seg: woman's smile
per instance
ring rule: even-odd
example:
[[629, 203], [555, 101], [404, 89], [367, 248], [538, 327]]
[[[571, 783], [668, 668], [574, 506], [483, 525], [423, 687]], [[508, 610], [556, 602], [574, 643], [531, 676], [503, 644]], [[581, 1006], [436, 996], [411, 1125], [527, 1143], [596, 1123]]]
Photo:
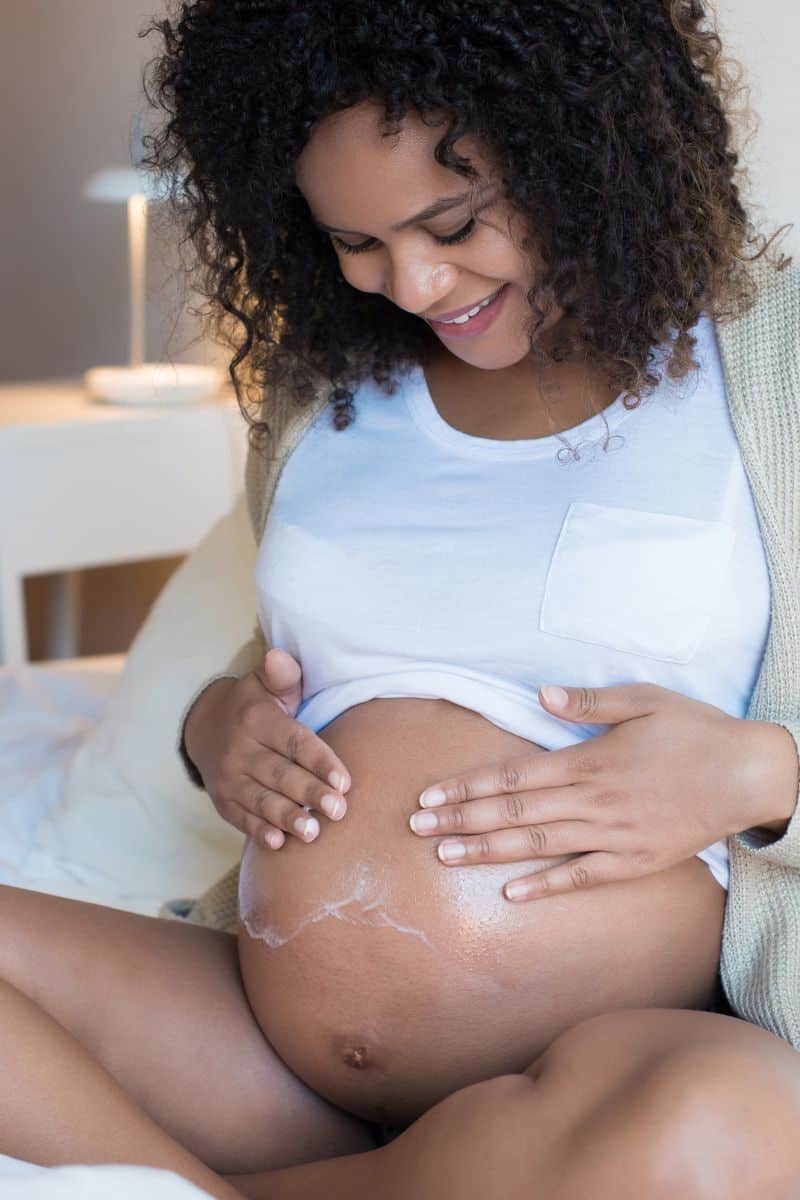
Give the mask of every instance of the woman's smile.
[[492, 325], [502, 309], [508, 292], [509, 285], [505, 284], [487, 301], [483, 301], [473, 309], [451, 321], [446, 322], [427, 319], [430, 325], [438, 335], [446, 338], [475, 336], [484, 332]]

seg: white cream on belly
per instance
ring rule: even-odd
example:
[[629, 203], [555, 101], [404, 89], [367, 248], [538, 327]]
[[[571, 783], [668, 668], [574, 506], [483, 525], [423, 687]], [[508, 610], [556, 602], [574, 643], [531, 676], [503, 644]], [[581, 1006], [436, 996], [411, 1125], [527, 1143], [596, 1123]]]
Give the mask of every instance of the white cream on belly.
[[[243, 854], [239, 879], [238, 905], [241, 925], [250, 938], [275, 951], [294, 941], [304, 930], [330, 918], [357, 927], [390, 930], [420, 943], [435, 955], [432, 966], [447, 961], [472, 983], [501, 993], [527, 978], [523, 955], [518, 962], [512, 948], [518, 938], [534, 938], [532, 906], [511, 904], [502, 894], [503, 882], [567, 860], [575, 855], [450, 869], [442, 865], [435, 853], [435, 839], [424, 842], [406, 828], [402, 829], [411, 857], [431, 858], [427, 869], [434, 886], [428, 887], [417, 878], [417, 902], [435, 907], [436, 917], [427, 924], [432, 935], [409, 921], [404, 904], [397, 905], [395, 866], [361, 859], [339, 870], [325, 882], [326, 899], [321, 900], [317, 887], [306, 900], [298, 887], [288, 895], [289, 877], [281, 871], [278, 891], [274, 889], [268, 868], [270, 852], [248, 840]], [[548, 898], [548, 917], [566, 915], [569, 897]], [[340, 827], [330, 827], [324, 834], [343, 836]], [[301, 853], [312, 848], [300, 846]]]
[[434, 946], [424, 932], [399, 922], [388, 911], [377, 882], [371, 875], [365, 863], [359, 863], [354, 871], [346, 876], [348, 892], [337, 900], [328, 901], [286, 926], [272, 919], [274, 915], [267, 889], [262, 878], [254, 895], [252, 886], [248, 887], [248, 872], [244, 869], [240, 872], [239, 893], [239, 911], [242, 922], [250, 937], [262, 941], [273, 950], [285, 945], [293, 939], [307, 926], [331, 917], [355, 925], [392, 928], [398, 932], [418, 938], [432, 951], [441, 953], [441, 948]]

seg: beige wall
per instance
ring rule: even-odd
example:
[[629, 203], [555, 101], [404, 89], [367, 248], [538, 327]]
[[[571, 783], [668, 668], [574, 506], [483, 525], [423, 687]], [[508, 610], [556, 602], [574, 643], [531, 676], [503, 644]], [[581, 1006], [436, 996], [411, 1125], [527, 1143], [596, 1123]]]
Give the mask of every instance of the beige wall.
[[[88, 367], [103, 363], [124, 363], [128, 358], [127, 221], [125, 204], [92, 203], [81, 196], [84, 183], [99, 167], [129, 163], [128, 134], [131, 114], [147, 104], [140, 92], [141, 69], [157, 48], [155, 38], [139, 39], [137, 34], [152, 13], [161, 11], [157, 0], [1, 0], [3, 35], [0, 45], [0, 142], [3, 148], [0, 211], [2, 234], [0, 380], [80, 375]], [[150, 232], [148, 253], [147, 358], [206, 361], [209, 351], [204, 345], [187, 346], [199, 328], [181, 312], [175, 281], [168, 278], [176, 260], [168, 244], [158, 244]]]
[[[0, 0], [3, 32], [0, 55], [0, 381], [77, 376], [92, 365], [128, 361], [127, 219], [125, 205], [91, 203], [81, 196], [85, 181], [103, 165], [127, 165], [130, 114], [146, 105], [139, 87], [143, 65], [155, 52], [156, 38], [140, 39], [136, 35], [152, 14], [162, 10], [157, 0]], [[83, 655], [126, 650], [162, 586], [182, 560], [171, 558], [81, 571], [83, 600], [79, 650]], [[193, 342], [200, 325], [186, 314], [174, 276], [175, 254], [151, 233], [148, 246], [147, 359], [225, 363], [221, 347]], [[31, 659], [45, 658], [45, 632], [50, 576], [26, 579], [25, 591]]]
[[744, 82], [749, 83], [751, 104], [758, 122], [756, 135], [746, 148], [744, 156], [752, 178], [751, 209], [770, 226], [796, 223], [780, 244], [785, 253], [800, 256], [800, 37], [800, 9], [794, 0], [716, 0], [715, 7], [723, 43], [729, 54], [741, 62], [745, 71]]
[[[163, 9], [158, 0], [0, 0], [3, 34], [0, 44], [0, 312], [0, 380], [76, 375], [91, 365], [126, 361], [128, 311], [125, 206], [89, 203], [80, 195], [85, 180], [102, 165], [127, 162], [129, 115], [144, 103], [140, 93], [141, 69], [157, 48], [157, 39], [136, 37], [148, 18]], [[718, 12], [726, 43], [745, 62], [762, 126], [747, 156], [753, 167], [754, 197], [775, 224], [800, 220], [800, 72], [797, 68], [800, 33], [800, 8], [791, 0], [719, 0]], [[172, 264], [150, 237], [148, 355], [219, 360], [220, 348], [185, 347], [198, 328], [186, 319], [171, 338], [173, 320], [179, 315], [174, 283], [164, 282]], [[800, 231], [794, 229], [784, 248], [800, 252]]]
[[[0, 148], [0, 381], [75, 376], [94, 364], [126, 362], [128, 310], [125, 206], [93, 204], [81, 198], [83, 183], [98, 167], [127, 161], [130, 114], [143, 106], [140, 85], [142, 66], [155, 51], [157, 40], [136, 37], [148, 18], [162, 7], [156, 0], [0, 0]], [[797, 69], [800, 11], [793, 0], [719, 0], [717, 9], [724, 42], [745, 65], [761, 127], [747, 151], [753, 182], [751, 201], [770, 228], [790, 221], [798, 224], [782, 244], [787, 253], [800, 254], [800, 73]], [[86, 605], [83, 653], [124, 649], [166, 576], [180, 560], [86, 572]], [[149, 247], [148, 357], [224, 362], [222, 348], [191, 344], [198, 326], [180, 310], [169, 250], [151, 237]], [[43, 593], [41, 579], [28, 588], [35, 644]], [[125, 615], [112, 622], [105, 596], [116, 588], [127, 597]]]

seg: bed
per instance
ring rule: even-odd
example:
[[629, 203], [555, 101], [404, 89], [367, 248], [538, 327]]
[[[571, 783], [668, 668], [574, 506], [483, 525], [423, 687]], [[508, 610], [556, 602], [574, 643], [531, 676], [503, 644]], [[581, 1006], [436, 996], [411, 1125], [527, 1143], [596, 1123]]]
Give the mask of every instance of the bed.
[[[242, 492], [232, 510], [217, 522], [164, 586], [127, 653], [0, 667], [0, 882], [155, 916], [165, 900], [198, 895], [240, 858], [244, 836], [219, 818], [205, 793], [188, 781], [175, 749], [176, 731], [185, 704], [204, 680], [222, 669], [251, 634], [256, 606], [253, 573], [256, 553]], [[65, 1197], [165, 1200], [186, 1200], [208, 1194], [169, 1171], [134, 1166], [75, 1165], [46, 1168], [0, 1155], [0, 1200], [48, 1200]]]
[[119, 889], [100, 887], [85, 876], [79, 857], [73, 862], [41, 847], [42, 835], [58, 808], [67, 768], [84, 738], [100, 721], [121, 674], [126, 656], [118, 654], [0, 668], [0, 882], [106, 904], [154, 915], [151, 897], [123, 895]]
[[[118, 687], [127, 656], [118, 654], [0, 668], [0, 882], [156, 916], [160, 901], [173, 893], [174, 880], [166, 870], [162, 888], [150, 877], [140, 893], [98, 876], [93, 864], [92, 842], [88, 828], [86, 862], [81, 857], [79, 840], [70, 843], [69, 853], [59, 853], [58, 819], [69, 767], [80, 747], [101, 724], [110, 699]], [[0, 1154], [0, 1199], [34, 1200], [66, 1197], [126, 1200], [187, 1200], [209, 1194], [171, 1172], [134, 1166], [104, 1165], [45, 1168]], [[138, 837], [136, 825], [126, 828], [123, 808], [119, 828], [120, 845], [130, 836]]]

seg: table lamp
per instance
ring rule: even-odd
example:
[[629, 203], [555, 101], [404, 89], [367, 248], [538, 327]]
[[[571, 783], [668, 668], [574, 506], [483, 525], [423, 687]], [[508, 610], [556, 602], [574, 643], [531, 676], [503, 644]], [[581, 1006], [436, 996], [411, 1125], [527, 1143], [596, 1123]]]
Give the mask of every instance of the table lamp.
[[221, 368], [199, 364], [146, 363], [145, 358], [145, 281], [148, 202], [166, 199], [171, 183], [158, 184], [150, 174], [140, 169], [143, 151], [141, 114], [136, 113], [131, 122], [130, 146], [131, 166], [112, 166], [100, 170], [88, 180], [83, 190], [85, 198], [99, 202], [127, 203], [129, 259], [129, 364], [125, 366], [96, 366], [83, 373], [84, 384], [91, 398], [100, 402], [123, 404], [184, 404], [202, 400], [219, 390], [226, 375]]

